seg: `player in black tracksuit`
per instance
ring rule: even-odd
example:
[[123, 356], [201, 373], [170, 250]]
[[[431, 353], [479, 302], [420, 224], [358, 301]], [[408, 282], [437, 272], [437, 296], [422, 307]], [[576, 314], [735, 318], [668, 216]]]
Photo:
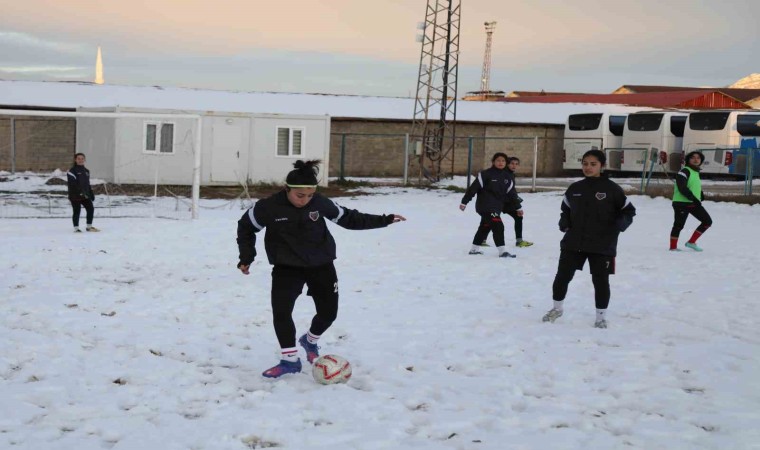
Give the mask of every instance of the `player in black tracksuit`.
[[480, 245], [486, 238], [491, 230], [500, 257], [515, 257], [505, 250], [504, 226], [500, 215], [505, 203], [517, 203], [517, 194], [515, 188], [513, 174], [506, 169], [507, 155], [503, 153], [495, 153], [492, 158], [492, 167], [482, 171], [468, 188], [461, 201], [460, 210], [464, 211], [468, 203], [477, 195], [476, 206], [476, 211], [481, 217], [479, 226], [475, 234], [469, 254], [481, 254]]
[[607, 161], [605, 154], [598, 150], [590, 150], [584, 154], [582, 161], [585, 178], [569, 186], [563, 199], [559, 224], [560, 230], [565, 233], [560, 245], [561, 250], [557, 272], [552, 286], [554, 306], [542, 319], [546, 322], [553, 322], [563, 314], [563, 301], [566, 295], [568, 286], [576, 270], [581, 270], [588, 259], [594, 287], [597, 312], [595, 328], [607, 328], [606, 311], [610, 298], [609, 275], [614, 274], [618, 235], [630, 226], [636, 213], [634, 206], [629, 202], [621, 188], [600, 172]]
[[68, 196], [73, 209], [73, 214], [72, 219], [75, 232], [81, 232], [79, 225], [79, 220], [82, 206], [86, 211], [86, 231], [100, 231], [93, 226], [94, 210], [93, 202], [95, 197], [90, 184], [90, 171], [84, 166], [86, 159], [84, 153], [77, 153], [74, 159], [75, 163], [67, 173], [68, 189]]
[[282, 356], [280, 363], [264, 372], [265, 377], [276, 378], [287, 373], [301, 372], [301, 365], [296, 346], [296, 330], [291, 313], [305, 283], [308, 288], [307, 294], [313, 298], [316, 309], [309, 331], [297, 341], [306, 350], [307, 358], [310, 363], [318, 356], [317, 340], [330, 326], [337, 316], [338, 304], [338, 279], [333, 262], [336, 258], [336, 247], [335, 242], [326, 225], [326, 218], [347, 229], [360, 230], [380, 228], [406, 219], [402, 216], [393, 214], [383, 215], [366, 214], [342, 207], [328, 198], [316, 193], [318, 165], [320, 161], [299, 161], [294, 164], [295, 169], [288, 174], [285, 189], [267, 198], [260, 200], [238, 220], [237, 237], [239, 252], [238, 268], [246, 275], [257, 254], [255, 249], [256, 233], [266, 228], [264, 240], [268, 260], [273, 266], [271, 296], [274, 329], [281, 348]]

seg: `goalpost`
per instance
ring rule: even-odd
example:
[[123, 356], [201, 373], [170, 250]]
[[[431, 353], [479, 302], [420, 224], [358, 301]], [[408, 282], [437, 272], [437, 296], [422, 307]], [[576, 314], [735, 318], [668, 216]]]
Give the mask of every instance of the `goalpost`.
[[[140, 181], [128, 182], [118, 186], [118, 192], [112, 192], [116, 186], [107, 183], [99, 188], [97, 183], [92, 186], [100, 190], [96, 204], [99, 217], [143, 217], [147, 216], [170, 217], [155, 212], [170, 209], [172, 202], [176, 211], [188, 204], [191, 219], [198, 219], [200, 188], [202, 125], [202, 116], [198, 114], [179, 113], [105, 112], [87, 111], [77, 112], [22, 110], [0, 110], [0, 118], [39, 117], [86, 119], [142, 119], [147, 125], [140, 125], [140, 130], [136, 132], [134, 123], [131, 130], [133, 135], [131, 139], [120, 135], [120, 127], [113, 126], [111, 161], [119, 161], [126, 156], [115, 154], [124, 150], [118, 145], [131, 145], [129, 160], [113, 166], [110, 170], [113, 177], [117, 178], [117, 172], [131, 170], [144, 178]], [[46, 195], [35, 192], [14, 192], [3, 187], [4, 183], [0, 183], [0, 217], [52, 217], [70, 215], [70, 207], [62, 186], [57, 186], [58, 190]], [[170, 125], [170, 143], [165, 145], [159, 142], [152, 153], [144, 151], [146, 135], [143, 131], [143, 126], [147, 126], [154, 143], [162, 139], [165, 129], [163, 125]], [[184, 142], [177, 143], [175, 139], [177, 125], [185, 125], [186, 130]], [[181, 158], [192, 167], [192, 177], [187, 177], [177, 162]], [[175, 147], [185, 146], [189, 139], [192, 155], [175, 153]], [[175, 189], [163, 185], [182, 186], [178, 189], [191, 188], [188, 195], [177, 194]], [[101, 155], [87, 151], [88, 163], [93, 162]], [[145, 205], [152, 193], [152, 207], [139, 209], [133, 205]], [[80, 151], [80, 136], [76, 135], [75, 150]], [[153, 187], [149, 195], [136, 187]], [[103, 174], [93, 171], [92, 179], [104, 178]], [[153, 170], [150, 182], [145, 182], [145, 174]], [[139, 139], [139, 150], [134, 151], [137, 139]], [[11, 129], [11, 140], [15, 139], [13, 127]], [[159, 185], [162, 189], [163, 198], [159, 196]], [[11, 148], [16, 144], [12, 141]]]

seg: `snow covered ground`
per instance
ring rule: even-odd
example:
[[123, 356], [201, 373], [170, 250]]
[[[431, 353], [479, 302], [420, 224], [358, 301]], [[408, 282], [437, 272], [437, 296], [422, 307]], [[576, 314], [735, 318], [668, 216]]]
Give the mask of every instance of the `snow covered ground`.
[[[259, 374], [278, 361], [278, 350], [271, 324], [269, 298], [271, 268], [264, 258], [254, 263], [250, 277], [236, 271], [235, 228], [241, 209], [213, 208], [218, 202], [204, 201], [200, 220], [95, 219], [104, 232], [73, 234], [68, 218], [1, 220], [0, 301], [0, 449], [247, 449], [272, 447], [292, 449], [760, 449], [760, 313], [756, 277], [760, 250], [760, 206], [704, 202], [716, 223], [700, 240], [704, 253], [666, 251], [673, 211], [668, 200], [631, 196], [638, 212], [633, 225], [620, 239], [617, 275], [613, 276], [608, 330], [594, 329], [593, 292], [588, 272], [578, 273], [570, 288], [563, 317], [553, 324], [540, 323], [542, 314], [551, 306], [551, 285], [558, 257], [560, 193], [524, 194], [525, 238], [537, 243], [526, 249], [513, 248], [511, 220], [506, 218], [509, 249], [519, 257], [501, 260], [492, 246], [481, 256], [466, 255], [478, 221], [472, 207], [459, 212], [460, 193], [397, 188], [373, 188], [375, 195], [339, 199], [340, 204], [366, 212], [404, 214], [409, 220], [385, 229], [357, 232], [330, 225], [337, 241], [341, 304], [338, 320], [322, 339], [322, 352], [343, 355], [353, 364], [354, 376], [347, 385], [316, 385], [309, 371], [271, 381]], [[314, 305], [303, 295], [294, 312], [299, 332], [306, 331]], [[697, 223], [690, 218], [683, 235], [687, 238]]]

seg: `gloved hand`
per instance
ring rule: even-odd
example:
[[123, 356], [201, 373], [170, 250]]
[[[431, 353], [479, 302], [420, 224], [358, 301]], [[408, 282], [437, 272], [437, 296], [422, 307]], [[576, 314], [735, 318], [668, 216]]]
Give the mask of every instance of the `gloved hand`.
[[250, 264], [244, 264], [243, 262], [239, 262], [237, 265], [237, 268], [245, 275], [249, 275], [250, 271], [249, 273]]

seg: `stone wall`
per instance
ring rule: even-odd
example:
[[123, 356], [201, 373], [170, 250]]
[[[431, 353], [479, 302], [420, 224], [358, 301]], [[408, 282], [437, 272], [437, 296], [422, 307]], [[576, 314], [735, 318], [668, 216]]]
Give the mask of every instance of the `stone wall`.
[[[534, 138], [538, 137], [538, 151], [537, 172], [538, 176], [557, 176], [563, 174], [562, 167], [563, 150], [562, 145], [563, 125], [540, 125], [477, 123], [458, 123], [456, 129], [457, 138], [453, 153], [453, 173], [459, 175], [467, 174], [469, 148], [472, 144], [472, 158], [471, 173], [490, 167], [492, 154], [502, 152], [521, 158], [521, 165], [518, 175], [531, 175], [533, 170]], [[411, 121], [362, 120], [333, 118], [331, 122], [330, 157], [329, 173], [331, 177], [343, 176], [348, 177], [399, 177], [403, 175], [404, 165], [404, 134], [411, 131]], [[410, 179], [417, 177], [419, 172], [416, 158], [412, 158], [409, 170]], [[448, 161], [443, 171], [452, 172], [452, 162]], [[410, 147], [410, 154], [415, 151]]]
[[[56, 169], [67, 170], [72, 164], [76, 146], [76, 120], [72, 118], [56, 118], [15, 116], [15, 171], [20, 172], [28, 171], [39, 172], [49, 172]], [[11, 118], [7, 116], [3, 116], [0, 112], [0, 170], [10, 171], [12, 167]]]

